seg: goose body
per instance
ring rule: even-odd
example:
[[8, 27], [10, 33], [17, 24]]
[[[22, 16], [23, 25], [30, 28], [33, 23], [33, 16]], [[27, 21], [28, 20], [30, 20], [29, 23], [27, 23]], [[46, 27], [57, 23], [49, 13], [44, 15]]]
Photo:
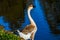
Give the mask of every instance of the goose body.
[[22, 31], [21, 33], [18, 29], [17, 32], [18, 32], [20, 37], [21, 37], [25, 40], [31, 39], [34, 40], [34, 37], [37, 30], [37, 27], [35, 23], [30, 14], [30, 12], [33, 8], [33, 5], [30, 5], [28, 8], [28, 17], [30, 21], [30, 24], [25, 27]]

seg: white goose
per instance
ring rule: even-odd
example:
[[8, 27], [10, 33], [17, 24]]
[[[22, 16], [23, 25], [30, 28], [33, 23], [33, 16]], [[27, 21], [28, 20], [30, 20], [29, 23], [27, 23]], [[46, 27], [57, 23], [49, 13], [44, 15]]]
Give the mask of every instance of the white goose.
[[27, 12], [28, 10], [28, 17], [30, 21], [30, 24], [26, 26], [22, 32], [21, 33], [18, 29], [17, 31], [19, 35], [19, 36], [23, 38], [23, 40], [28, 40], [29, 39], [34, 40], [34, 37], [37, 30], [37, 27], [35, 23], [30, 14], [30, 12], [33, 8], [33, 7], [32, 3], [31, 5], [29, 5]]

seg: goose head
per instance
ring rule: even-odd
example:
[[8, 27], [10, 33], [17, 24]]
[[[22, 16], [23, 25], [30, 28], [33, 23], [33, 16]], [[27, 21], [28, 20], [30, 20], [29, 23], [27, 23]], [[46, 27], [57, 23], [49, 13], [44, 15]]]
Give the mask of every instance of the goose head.
[[28, 7], [28, 11], [29, 10], [33, 9], [33, 5], [31, 3]]

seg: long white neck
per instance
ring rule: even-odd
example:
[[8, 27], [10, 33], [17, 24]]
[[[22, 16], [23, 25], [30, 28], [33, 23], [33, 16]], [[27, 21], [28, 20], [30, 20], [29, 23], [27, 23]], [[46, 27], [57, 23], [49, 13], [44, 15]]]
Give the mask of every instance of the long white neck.
[[31, 24], [35, 26], [36, 26], [36, 25], [30, 14], [30, 13], [33, 8], [32, 9], [28, 8], [28, 17], [30, 21]]

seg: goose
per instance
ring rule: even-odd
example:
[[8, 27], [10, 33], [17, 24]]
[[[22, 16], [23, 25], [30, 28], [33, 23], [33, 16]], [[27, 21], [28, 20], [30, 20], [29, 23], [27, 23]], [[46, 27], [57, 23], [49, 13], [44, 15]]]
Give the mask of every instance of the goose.
[[33, 5], [31, 3], [28, 7], [27, 13], [28, 11], [28, 16], [30, 23], [30, 24], [25, 27], [22, 31], [22, 32], [19, 30], [17, 30], [18, 33], [21, 38], [23, 38], [23, 40], [29, 40], [27, 39], [34, 40], [34, 37], [36, 33], [37, 29], [36, 23], [35, 23], [30, 14], [31, 10], [33, 9]]

